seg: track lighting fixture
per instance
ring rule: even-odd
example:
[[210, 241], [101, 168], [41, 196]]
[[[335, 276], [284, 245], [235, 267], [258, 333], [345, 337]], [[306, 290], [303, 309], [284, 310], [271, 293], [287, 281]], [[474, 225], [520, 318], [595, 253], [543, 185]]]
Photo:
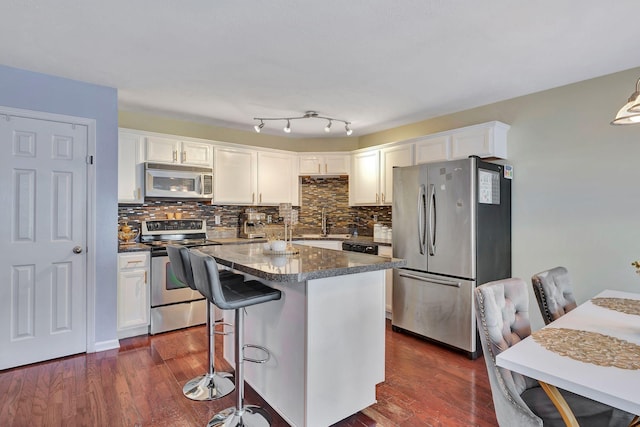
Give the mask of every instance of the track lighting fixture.
[[613, 125], [617, 125], [636, 124], [640, 123], [640, 77], [636, 83], [636, 88], [634, 93], [628, 98], [628, 102], [619, 110], [614, 119], [611, 123]]
[[331, 131], [331, 126], [333, 121], [341, 122], [345, 124], [345, 130], [348, 137], [354, 132], [350, 127], [351, 122], [345, 120], [332, 118], [331, 117], [321, 116], [315, 111], [306, 111], [303, 116], [295, 117], [267, 118], [261, 117], [254, 117], [254, 120], [259, 120], [261, 124], [257, 124], [253, 127], [257, 133], [260, 133], [266, 121], [277, 121], [281, 120], [287, 122], [285, 127], [282, 129], [287, 133], [291, 133], [291, 128], [290, 121], [293, 120], [314, 118], [327, 120], [328, 122], [324, 129], [327, 134]]

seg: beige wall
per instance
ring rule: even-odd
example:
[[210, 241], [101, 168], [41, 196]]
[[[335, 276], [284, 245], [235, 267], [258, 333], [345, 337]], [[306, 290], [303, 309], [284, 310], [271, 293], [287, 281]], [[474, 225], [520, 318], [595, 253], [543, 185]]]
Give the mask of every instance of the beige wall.
[[[565, 265], [572, 274], [577, 299], [582, 302], [606, 288], [640, 292], [640, 278], [629, 264], [640, 257], [640, 126], [610, 126], [609, 122], [633, 90], [640, 72], [638, 68], [619, 73], [493, 104], [345, 141], [283, 139], [254, 133], [217, 129], [163, 119], [150, 121], [139, 115], [121, 113], [119, 126], [298, 151], [326, 151], [362, 148], [498, 119], [512, 126], [508, 136], [509, 163], [514, 166], [513, 198], [513, 275], [522, 278], [529, 284], [531, 274], [559, 265]], [[534, 328], [541, 326], [542, 322], [531, 291], [531, 317]]]
[[[494, 120], [499, 120], [511, 125], [508, 137], [508, 162], [514, 166], [513, 198], [513, 275], [524, 279], [529, 286], [531, 274], [559, 265], [567, 266], [572, 276], [577, 299], [582, 302], [606, 288], [640, 292], [640, 278], [629, 263], [640, 258], [640, 125], [622, 126], [609, 125], [615, 114], [633, 91], [640, 72], [639, 68], [461, 112], [360, 138], [360, 147], [365, 147], [458, 127]], [[537, 329], [542, 323], [534, 297], [530, 291], [532, 324]]]

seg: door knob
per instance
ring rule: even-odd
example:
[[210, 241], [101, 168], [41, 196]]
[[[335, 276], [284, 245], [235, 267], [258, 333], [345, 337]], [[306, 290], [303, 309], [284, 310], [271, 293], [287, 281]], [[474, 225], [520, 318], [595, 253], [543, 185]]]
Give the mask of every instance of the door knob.
[[73, 248], [73, 252], [76, 254], [78, 254], [82, 253], [83, 250], [81, 246], [76, 246]]

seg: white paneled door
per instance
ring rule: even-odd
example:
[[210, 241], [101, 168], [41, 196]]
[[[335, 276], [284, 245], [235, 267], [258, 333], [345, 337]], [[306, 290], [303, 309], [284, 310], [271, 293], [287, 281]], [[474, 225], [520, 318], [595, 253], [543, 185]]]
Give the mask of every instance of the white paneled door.
[[3, 212], [0, 232], [0, 369], [8, 368], [86, 351], [86, 273], [87, 169], [88, 127], [84, 125], [6, 115], [0, 112], [0, 201]]

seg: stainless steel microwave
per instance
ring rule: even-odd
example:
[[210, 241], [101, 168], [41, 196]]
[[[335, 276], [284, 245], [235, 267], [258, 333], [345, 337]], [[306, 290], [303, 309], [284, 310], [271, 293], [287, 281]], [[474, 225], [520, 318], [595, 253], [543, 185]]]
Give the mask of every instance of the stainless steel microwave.
[[209, 168], [153, 163], [145, 163], [145, 198], [156, 199], [178, 199], [201, 200], [211, 200], [213, 196], [213, 171]]

